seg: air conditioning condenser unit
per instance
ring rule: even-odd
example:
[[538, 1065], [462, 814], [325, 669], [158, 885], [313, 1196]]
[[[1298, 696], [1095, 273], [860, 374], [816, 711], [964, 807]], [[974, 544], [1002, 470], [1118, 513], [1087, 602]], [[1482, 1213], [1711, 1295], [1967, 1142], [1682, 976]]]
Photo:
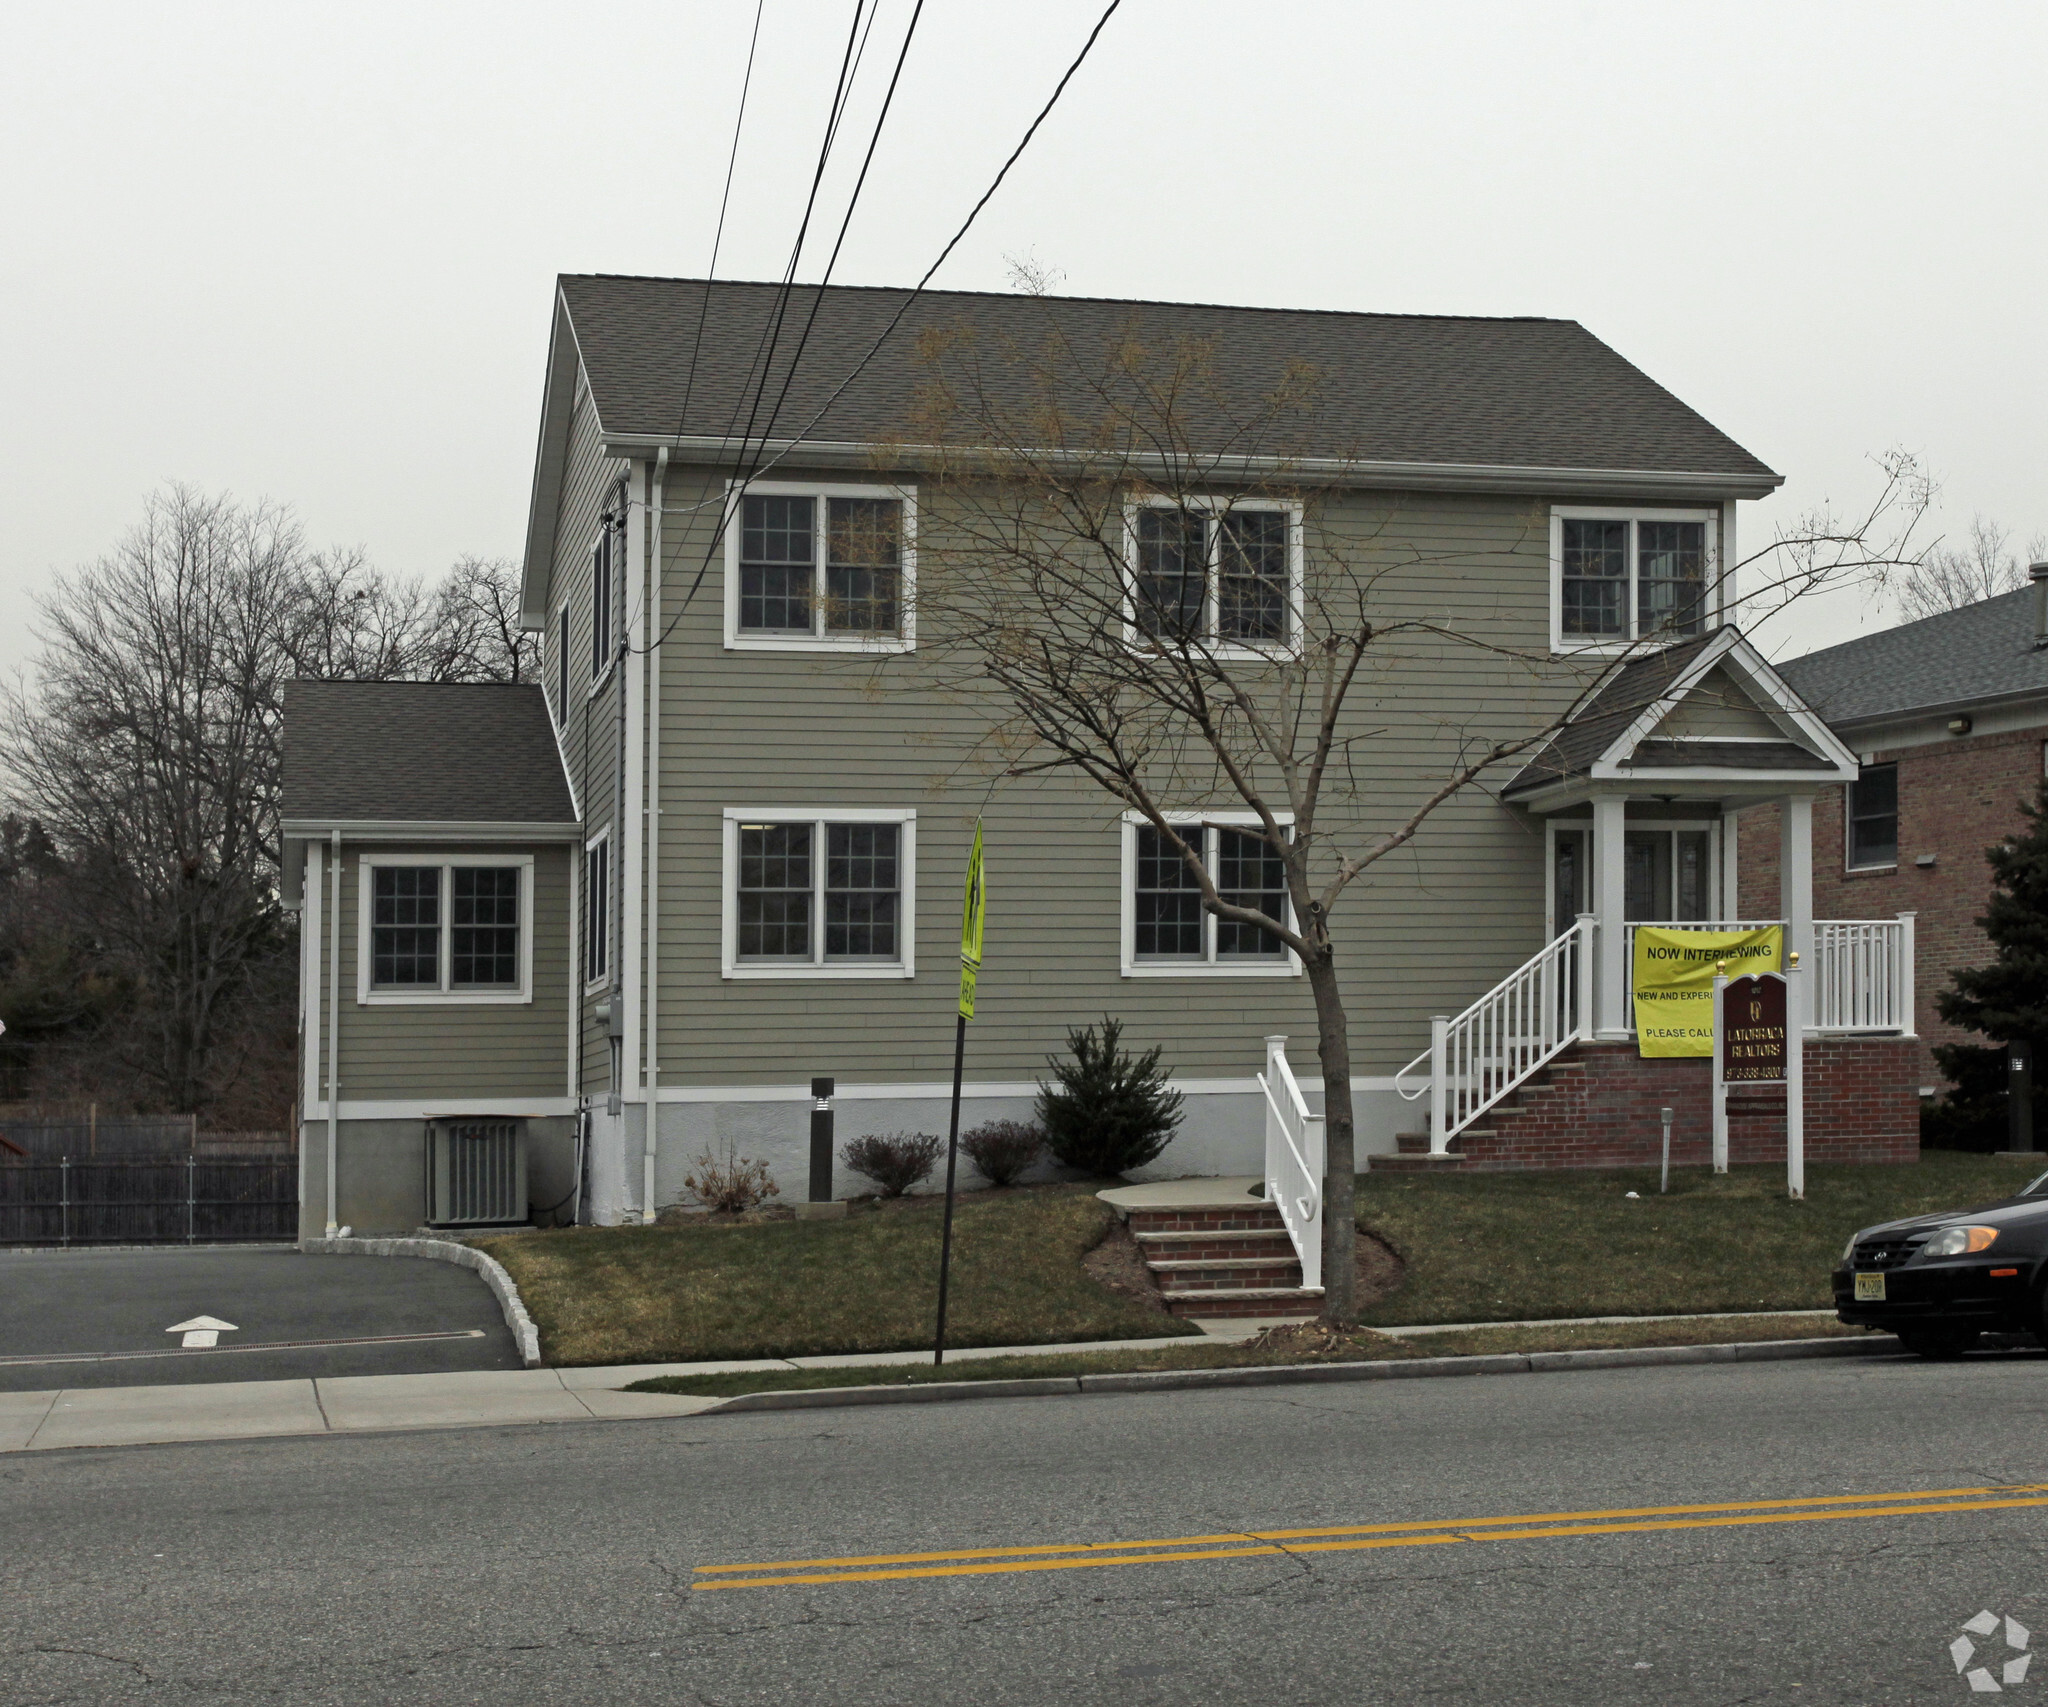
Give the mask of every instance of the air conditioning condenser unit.
[[473, 1117], [428, 1122], [427, 1169], [428, 1222], [436, 1226], [519, 1223], [529, 1219], [527, 1137], [523, 1120], [503, 1118]]

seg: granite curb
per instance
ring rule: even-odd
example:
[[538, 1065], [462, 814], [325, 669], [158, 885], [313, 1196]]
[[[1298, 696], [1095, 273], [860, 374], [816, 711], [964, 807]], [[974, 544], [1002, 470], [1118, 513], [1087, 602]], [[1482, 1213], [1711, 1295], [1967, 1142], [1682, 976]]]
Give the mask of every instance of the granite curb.
[[500, 1263], [474, 1248], [452, 1241], [405, 1237], [372, 1238], [350, 1237], [301, 1239], [297, 1248], [307, 1254], [362, 1255], [445, 1261], [477, 1272], [497, 1299], [525, 1367], [532, 1368], [543, 1366], [538, 1331], [524, 1305], [514, 1280]]
[[1866, 1339], [1829, 1338], [1706, 1345], [1478, 1355], [1379, 1362], [1309, 1364], [1227, 1369], [1143, 1372], [894, 1386], [849, 1387], [745, 1394], [708, 1406], [699, 1416], [741, 1412], [1102, 1393], [1140, 1393], [1169, 1390], [1408, 1379], [1874, 1355], [1901, 1355], [1896, 1341], [1885, 1336]]

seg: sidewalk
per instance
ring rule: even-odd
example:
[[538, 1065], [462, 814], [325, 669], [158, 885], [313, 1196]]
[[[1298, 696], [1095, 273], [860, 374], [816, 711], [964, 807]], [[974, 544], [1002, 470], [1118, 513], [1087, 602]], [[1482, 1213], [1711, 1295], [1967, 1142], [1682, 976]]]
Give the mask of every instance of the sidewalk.
[[[706, 1363], [678, 1363], [76, 1389], [0, 1393], [0, 1453], [366, 1431], [687, 1416], [727, 1402], [721, 1399], [621, 1392], [631, 1382], [664, 1375], [930, 1363], [930, 1351], [903, 1352]], [[1153, 1338], [1049, 1346], [966, 1348], [948, 1353], [958, 1359], [1150, 1348], [1176, 1341]]]

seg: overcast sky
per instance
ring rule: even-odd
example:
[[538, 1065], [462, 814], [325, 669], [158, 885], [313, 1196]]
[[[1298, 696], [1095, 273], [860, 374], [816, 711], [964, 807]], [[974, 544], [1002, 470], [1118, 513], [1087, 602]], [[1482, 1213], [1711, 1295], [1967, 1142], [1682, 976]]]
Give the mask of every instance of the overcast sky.
[[[1031, 255], [1071, 293], [1301, 307], [1574, 317], [1789, 477], [1778, 498], [1744, 509], [1745, 545], [1823, 499], [1851, 507], [1877, 489], [1870, 457], [1898, 445], [1920, 452], [1942, 483], [1938, 528], [1956, 537], [1980, 511], [2025, 540], [2048, 527], [2048, 88], [2048, 6], [2029, 4], [1337, 4], [1127, 0], [1031, 150], [936, 283], [1007, 289], [1008, 256]], [[361, 545], [388, 570], [435, 574], [460, 554], [520, 551], [556, 272], [702, 275], [707, 270], [754, 4], [97, 5], [74, 3], [0, 13], [0, 669], [25, 660], [33, 598], [55, 572], [103, 552], [167, 480], [292, 504], [316, 543]], [[1088, 32], [1103, 0], [929, 0], [836, 278], [882, 286], [914, 282], [981, 192]], [[853, 3], [767, 0], [718, 275], [775, 278], [787, 259]], [[913, 0], [882, 0], [849, 123], [863, 140]], [[1782, 656], [1886, 623], [1889, 613], [1854, 597], [1817, 609], [1769, 648]], [[849, 179], [827, 182], [834, 223]]]

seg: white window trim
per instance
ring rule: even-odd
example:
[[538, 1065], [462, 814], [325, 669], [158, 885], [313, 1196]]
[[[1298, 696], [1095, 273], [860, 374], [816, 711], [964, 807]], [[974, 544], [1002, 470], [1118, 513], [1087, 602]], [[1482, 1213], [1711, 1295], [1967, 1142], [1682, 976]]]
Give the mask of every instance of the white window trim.
[[[532, 971], [535, 861], [532, 854], [463, 854], [434, 850], [361, 854], [358, 860], [357, 1005], [521, 1005], [533, 1001]], [[519, 981], [516, 989], [383, 990], [372, 987], [372, 871], [380, 867], [516, 867], [520, 869], [519, 948]], [[443, 876], [441, 894], [441, 940], [439, 964], [444, 981], [453, 968], [450, 950], [453, 908], [449, 880]]]
[[[916, 810], [766, 806], [724, 809], [721, 905], [721, 976], [738, 980], [909, 980], [915, 977], [916, 870], [915, 866]], [[902, 826], [899, 844], [899, 962], [776, 964], [739, 961], [737, 950], [738, 833], [740, 823], [808, 823], [818, 828], [831, 823], [890, 823]], [[822, 919], [813, 922], [822, 943]], [[814, 860], [822, 861], [822, 852], [814, 851]]]
[[[1714, 509], [1554, 506], [1550, 515], [1550, 608], [1551, 648], [1554, 655], [1616, 656], [1628, 653], [1642, 643], [1636, 629], [1638, 554], [1633, 526], [1629, 535], [1627, 579], [1629, 638], [1615, 639], [1566, 636], [1562, 629], [1563, 523], [1573, 519], [1700, 522], [1706, 524], [1703, 572], [1707, 596], [1701, 632], [1709, 631], [1722, 621], [1726, 590], [1720, 583], [1720, 512]], [[1697, 636], [1671, 636], [1671, 643]]]
[[[1280, 641], [1267, 643], [1219, 642], [1208, 648], [1218, 659], [1259, 660], [1291, 656], [1299, 650], [1305, 623], [1303, 506], [1298, 501], [1237, 499], [1215, 496], [1200, 496], [1179, 500], [1155, 496], [1125, 502], [1124, 583], [1121, 594], [1125, 644], [1142, 651], [1154, 644], [1137, 629], [1135, 583], [1138, 570], [1138, 513], [1146, 509], [1184, 510], [1213, 516], [1241, 511], [1279, 512], [1288, 515], [1288, 557], [1287, 632]], [[1213, 546], [1204, 570], [1204, 627], [1214, 635], [1220, 608], [1220, 576]], [[1211, 821], [1223, 821], [1218, 815], [1210, 814]]]
[[621, 577], [608, 559], [608, 528], [602, 521], [586, 555], [586, 581], [591, 599], [592, 629], [590, 644], [594, 658], [596, 643], [596, 570], [598, 552], [606, 551], [605, 577], [608, 621], [605, 638], [606, 646], [602, 666], [592, 670], [586, 691], [586, 700], [593, 698], [603, 691], [609, 682], [617, 662], [617, 651]]
[[[916, 650], [916, 486], [774, 481], [728, 481], [725, 518], [724, 648], [737, 651], [893, 655]], [[823, 503], [832, 498], [892, 499], [900, 502], [902, 526], [899, 592], [902, 631], [896, 636], [843, 635], [806, 637], [742, 632], [739, 626], [743, 496], [807, 496]], [[826, 528], [814, 525], [814, 601], [822, 601]]]
[[610, 848], [612, 830], [608, 827], [585, 839], [584, 857], [578, 880], [579, 906], [582, 912], [578, 922], [579, 956], [576, 977], [586, 995], [605, 990], [611, 983], [613, 956], [619, 951], [612, 925], [616, 908], [618, 875], [608, 850], [606, 869], [605, 916], [601, 924], [606, 953], [605, 967], [594, 978], [588, 972], [588, 951], [591, 935], [588, 913], [590, 902], [588, 875], [590, 857], [598, 848]]
[[571, 687], [573, 680], [573, 627], [572, 600], [566, 597], [556, 610], [553, 628], [553, 638], [560, 655], [555, 662], [554, 675], [556, 726], [559, 734], [567, 735]]
[[[1152, 821], [1140, 812], [1126, 811], [1121, 819], [1120, 946], [1121, 975], [1127, 978], [1294, 977], [1302, 975], [1301, 962], [1290, 946], [1279, 959], [1187, 962], [1139, 961], [1135, 949], [1136, 844], [1138, 830]], [[1229, 828], [1261, 827], [1259, 815], [1249, 810], [1171, 811], [1163, 815], [1172, 826], [1191, 824]], [[1213, 941], [1214, 915], [1204, 914], [1205, 942]], [[1273, 814], [1282, 827], [1293, 825], [1292, 812]], [[1290, 901], [1289, 926], [1293, 924]]]

